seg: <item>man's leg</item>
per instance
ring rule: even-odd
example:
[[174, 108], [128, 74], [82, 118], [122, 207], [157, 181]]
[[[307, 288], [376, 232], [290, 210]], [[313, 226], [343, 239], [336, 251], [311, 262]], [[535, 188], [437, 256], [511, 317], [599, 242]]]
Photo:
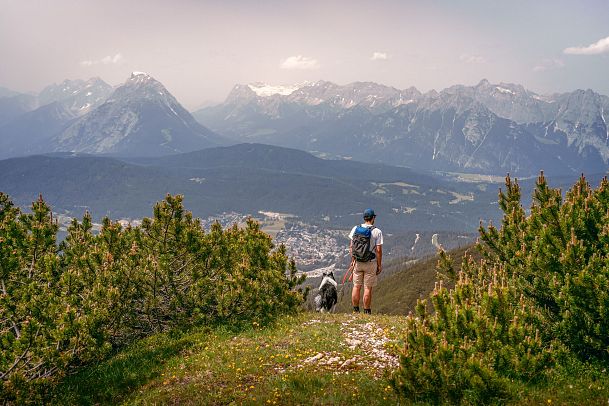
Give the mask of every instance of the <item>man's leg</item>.
[[374, 288], [365, 285], [364, 290], [363, 302], [364, 304], [364, 311], [370, 313], [369, 312], [371, 308], [372, 290]]
[[352, 303], [354, 311], [359, 311], [359, 306], [361, 289], [361, 285], [354, 285], [352, 291]]
[[364, 294], [363, 298], [364, 306], [364, 313], [370, 314], [371, 312], [372, 291], [374, 286], [377, 284], [376, 265], [376, 261], [371, 261], [366, 264], [366, 268], [364, 272], [364, 284], [363, 282], [364, 290]]

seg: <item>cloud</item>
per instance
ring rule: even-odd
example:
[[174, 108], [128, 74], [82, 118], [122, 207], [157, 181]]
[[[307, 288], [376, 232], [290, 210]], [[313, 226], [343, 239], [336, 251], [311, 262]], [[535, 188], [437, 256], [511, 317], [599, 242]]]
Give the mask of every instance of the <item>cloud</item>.
[[595, 55], [609, 52], [609, 37], [606, 37], [592, 44], [587, 46], [577, 47], [569, 47], [563, 50], [564, 54], [581, 55]]
[[531, 69], [535, 72], [542, 72], [550, 70], [560, 69], [561, 68], [565, 65], [563, 61], [559, 59], [545, 59]]
[[388, 54], [384, 52], [374, 52], [371, 58], [369, 58], [373, 61], [378, 60], [387, 60], [388, 58]]
[[113, 64], [118, 64], [123, 63], [124, 59], [121, 53], [118, 53], [114, 55], [109, 55], [102, 58], [98, 60], [84, 60], [80, 62], [80, 65], [83, 66], [87, 67], [100, 64], [108, 65]]
[[474, 55], [465, 53], [460, 55], [459, 59], [463, 62], [470, 64], [482, 64], [487, 63], [487, 61], [485, 57], [478, 55]]
[[320, 66], [317, 60], [312, 58], [302, 56], [301, 54], [296, 56], [291, 56], [287, 58], [281, 63], [280, 68], [285, 69], [291, 69], [310, 70], [319, 69]]

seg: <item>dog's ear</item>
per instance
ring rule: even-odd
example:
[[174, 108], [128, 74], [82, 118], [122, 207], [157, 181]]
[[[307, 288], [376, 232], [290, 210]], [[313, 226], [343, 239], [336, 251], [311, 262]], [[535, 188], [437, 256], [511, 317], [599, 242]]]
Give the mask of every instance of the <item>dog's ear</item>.
[[322, 273], [322, 277], [326, 277], [328, 275], [327, 272], [323, 271]]
[[328, 275], [329, 276], [333, 279], [334, 279], [334, 276], [333, 271], [330, 271]]

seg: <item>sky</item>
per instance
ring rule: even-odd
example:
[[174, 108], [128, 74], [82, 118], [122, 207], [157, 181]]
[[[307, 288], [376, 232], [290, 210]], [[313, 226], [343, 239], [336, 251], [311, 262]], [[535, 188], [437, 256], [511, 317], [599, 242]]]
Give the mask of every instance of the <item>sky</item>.
[[344, 1], [338, 0], [274, 1], [136, 0], [122, 1], [52, 0], [0, 0], [0, 86], [23, 92], [38, 92], [48, 85], [68, 79], [99, 77], [114, 86], [124, 82], [132, 71], [145, 71], [160, 81], [190, 111], [206, 105], [222, 102], [235, 84], [262, 82], [273, 84], [296, 84], [308, 81], [326, 80], [341, 84], [357, 81], [372, 81], [403, 89], [415, 85], [420, 91], [439, 90], [455, 84], [474, 85], [484, 78], [494, 83], [518, 83], [533, 91], [544, 94], [590, 88], [609, 96], [609, 0], [510, 0]]

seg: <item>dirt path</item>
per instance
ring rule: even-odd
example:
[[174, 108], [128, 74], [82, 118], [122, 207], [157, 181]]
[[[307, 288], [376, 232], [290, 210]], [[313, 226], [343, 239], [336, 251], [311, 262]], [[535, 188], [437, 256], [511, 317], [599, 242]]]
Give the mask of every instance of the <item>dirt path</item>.
[[[398, 367], [398, 357], [388, 352], [386, 346], [393, 341], [387, 337], [385, 330], [373, 321], [364, 322], [357, 316], [353, 315], [339, 324], [343, 339], [340, 345], [344, 348], [344, 352], [338, 351], [320, 352], [305, 359], [299, 367], [315, 365], [321, 367], [334, 369], [338, 373], [345, 373], [351, 370], [367, 369], [372, 371], [375, 377], [380, 378], [386, 370], [392, 370]], [[304, 324], [328, 323], [330, 320], [323, 321], [314, 319]]]

